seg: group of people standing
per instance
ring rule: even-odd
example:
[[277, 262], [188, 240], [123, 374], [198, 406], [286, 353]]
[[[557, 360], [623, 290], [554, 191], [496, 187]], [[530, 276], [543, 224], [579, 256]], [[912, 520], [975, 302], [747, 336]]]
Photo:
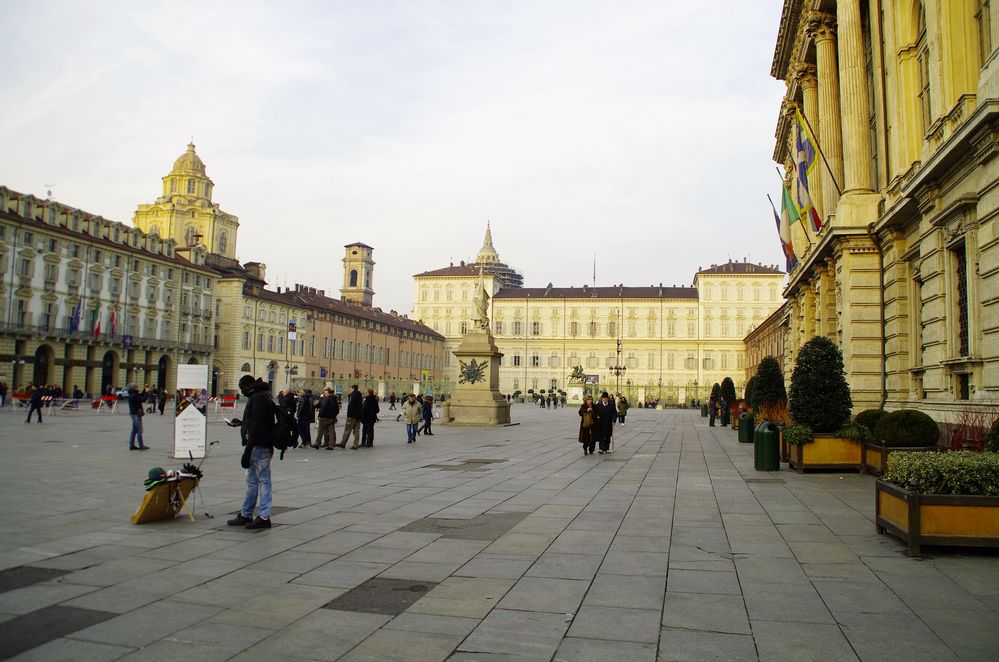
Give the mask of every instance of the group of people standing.
[[728, 402], [724, 395], [718, 395], [717, 397], [713, 396], [708, 400], [708, 408], [709, 426], [714, 427], [716, 418], [720, 418], [720, 425], [727, 426], [730, 422], [730, 414]]
[[[240, 427], [240, 438], [245, 450], [241, 463], [246, 472], [246, 491], [240, 512], [227, 522], [230, 526], [243, 526], [249, 529], [265, 529], [271, 527], [272, 494], [270, 464], [274, 449], [273, 429], [275, 425], [274, 407], [280, 407], [296, 420], [299, 445], [331, 450], [335, 447], [344, 448], [352, 433], [354, 437], [352, 449], [374, 446], [374, 426], [378, 419], [379, 403], [372, 389], [367, 389], [363, 397], [357, 385], [352, 385], [345, 399], [325, 387], [317, 399], [309, 389], [279, 393], [276, 405], [272, 399], [269, 384], [251, 375], [244, 375], [239, 382], [240, 393], [248, 399], [241, 418], [226, 419], [229, 426]], [[432, 410], [433, 398], [427, 396], [419, 401], [414, 393], [405, 398], [400, 416], [406, 419], [408, 443], [414, 443], [418, 432], [431, 435]], [[336, 422], [345, 405], [346, 417], [340, 443], [337, 443]], [[312, 443], [310, 426], [318, 420], [317, 442]], [[259, 500], [258, 516], [253, 516]], [[419, 430], [421, 420], [425, 425]]]
[[[353, 449], [373, 446], [375, 425], [380, 411], [378, 399], [372, 389], [367, 389], [363, 397], [357, 384], [351, 386], [346, 398], [345, 422], [340, 442], [337, 443], [336, 424], [344, 407], [343, 398], [326, 387], [317, 399], [310, 388], [301, 389], [297, 394], [294, 390], [278, 393], [278, 404], [289, 414], [295, 417], [297, 428], [297, 445], [303, 447], [310, 446], [315, 449], [324, 448], [329, 451], [337, 447], [344, 448], [353, 434]], [[314, 443], [312, 439], [311, 426], [317, 424], [317, 435]]]

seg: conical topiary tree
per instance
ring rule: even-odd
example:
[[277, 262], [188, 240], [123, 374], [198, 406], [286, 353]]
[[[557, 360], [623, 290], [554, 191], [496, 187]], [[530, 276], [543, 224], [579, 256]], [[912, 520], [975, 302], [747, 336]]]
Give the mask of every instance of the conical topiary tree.
[[747, 395], [753, 410], [759, 410], [767, 406], [776, 405], [787, 400], [787, 394], [784, 382], [783, 372], [777, 359], [771, 355], [763, 358], [757, 368], [752, 396]]
[[721, 394], [726, 400], [730, 404], [737, 400], [737, 396], [733, 380], [729, 377], [725, 377], [720, 384]]
[[751, 376], [745, 385], [744, 396], [744, 400], [751, 405], [754, 399], [755, 394], [755, 390], [756, 384], [758, 380], [756, 375]]
[[716, 401], [718, 400], [720, 393], [720, 386], [718, 383], [714, 383], [711, 389], [710, 394], [710, 398]]
[[814, 432], [836, 432], [850, 419], [852, 402], [849, 385], [846, 380], [841, 350], [831, 340], [823, 336], [816, 336], [803, 345], [798, 353], [793, 371], [788, 402], [791, 417], [796, 424], [807, 426]]

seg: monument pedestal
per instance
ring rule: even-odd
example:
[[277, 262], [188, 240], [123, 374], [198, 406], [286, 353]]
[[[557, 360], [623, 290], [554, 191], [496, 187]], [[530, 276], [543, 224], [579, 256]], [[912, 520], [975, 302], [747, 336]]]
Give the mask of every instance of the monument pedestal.
[[510, 404], [499, 391], [499, 363], [503, 354], [499, 351], [491, 334], [487, 329], [477, 327], [466, 334], [454, 352], [459, 362], [458, 382], [446, 407], [442, 412], [442, 422], [448, 425], [482, 426], [510, 424]]

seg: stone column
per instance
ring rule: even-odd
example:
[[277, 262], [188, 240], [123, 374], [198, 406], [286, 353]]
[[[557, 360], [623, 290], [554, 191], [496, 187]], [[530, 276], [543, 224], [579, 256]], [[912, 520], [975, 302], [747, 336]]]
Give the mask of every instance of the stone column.
[[[812, 131], [822, 132], [822, 123], [819, 117], [819, 81], [815, 74], [815, 65], [802, 62], [798, 67], [796, 74], [798, 78], [798, 85], [801, 89], [802, 106], [801, 113], [812, 127]], [[814, 182], [809, 182], [809, 190], [812, 195], [812, 200], [822, 201], [822, 177], [816, 177]], [[819, 163], [815, 166], [825, 171], [825, 166]], [[830, 210], [821, 209], [824, 214]]]
[[[802, 93], [802, 113], [809, 123], [813, 131], [820, 135], [823, 123], [820, 118], [818, 88], [818, 82], [815, 65], [804, 63], [800, 63], [796, 73]], [[824, 203], [823, 192], [827, 186], [824, 181], [829, 176], [818, 153], [816, 167], [821, 176], [813, 177], [813, 181], [809, 181], [810, 193], [814, 203], [819, 206], [820, 213], [824, 214], [832, 212]], [[807, 231], [802, 227], [801, 232], [810, 231], [811, 225]]]
[[870, 113], [865, 51], [862, 32], [860, 0], [837, 0], [837, 20], [839, 28], [838, 50], [840, 69], [840, 85], [845, 174], [843, 185], [844, 193], [855, 191], [872, 192], [871, 153], [869, 118]]
[[841, 123], [840, 90], [837, 67], [836, 44], [836, 21], [831, 15], [819, 12], [812, 12], [809, 17], [809, 30], [813, 33], [816, 50], [816, 63], [818, 90], [818, 108], [820, 131], [817, 136], [825, 161], [817, 154], [816, 169], [822, 173], [822, 194], [821, 203], [813, 196], [823, 218], [835, 212], [839, 197], [838, 186], [843, 180], [843, 153]]

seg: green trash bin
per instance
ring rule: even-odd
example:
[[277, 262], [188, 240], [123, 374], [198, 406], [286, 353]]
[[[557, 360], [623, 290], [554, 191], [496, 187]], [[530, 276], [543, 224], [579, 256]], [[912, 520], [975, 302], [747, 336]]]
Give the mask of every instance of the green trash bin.
[[738, 441], [741, 443], [753, 443], [754, 439], [754, 427], [755, 418], [753, 414], [748, 412], [744, 412], [739, 416], [738, 437]]
[[757, 471], [778, 471], [780, 467], [779, 438], [779, 429], [774, 423], [765, 422], [756, 427], [754, 435], [754, 466]]
[[701, 417], [708, 417], [708, 405], [706, 404], [702, 404], [701, 407]]

